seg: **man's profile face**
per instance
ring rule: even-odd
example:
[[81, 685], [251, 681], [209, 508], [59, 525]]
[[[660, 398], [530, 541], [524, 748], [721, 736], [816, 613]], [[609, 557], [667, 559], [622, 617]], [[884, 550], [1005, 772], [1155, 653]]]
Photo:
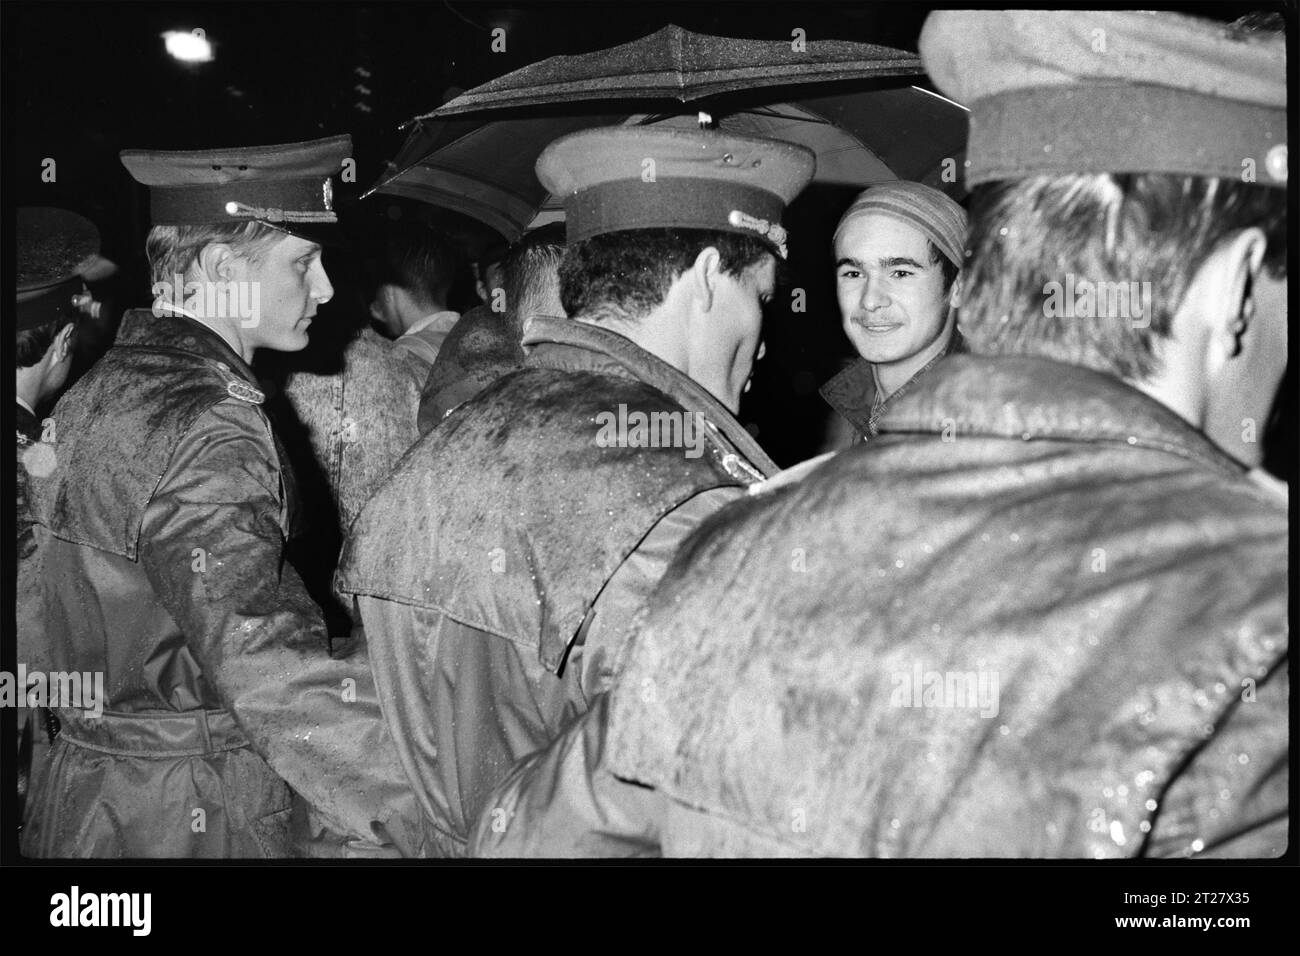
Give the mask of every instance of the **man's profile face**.
[[934, 343], [945, 332], [950, 298], [943, 288], [942, 263], [933, 260], [929, 241], [919, 230], [892, 217], [868, 212], [853, 217], [842, 227], [835, 241], [837, 296], [845, 332], [860, 356], [872, 364], [888, 364], [908, 360]]
[[333, 288], [322, 264], [320, 245], [296, 236], [287, 235], [263, 253], [258, 261], [242, 259], [242, 280], [256, 284], [258, 309], [255, 322], [244, 334], [245, 340], [255, 348], [267, 348], [279, 351], [299, 351], [308, 345], [308, 329], [319, 305], [332, 298]]
[[731, 365], [726, 375], [727, 394], [718, 396], [733, 412], [738, 409], [741, 394], [752, 373], [761, 335], [763, 305], [770, 300], [775, 290], [776, 265], [774, 256], [766, 253], [761, 260], [747, 268], [737, 278], [721, 272], [716, 292], [718, 317], [726, 325], [733, 348], [727, 357]]

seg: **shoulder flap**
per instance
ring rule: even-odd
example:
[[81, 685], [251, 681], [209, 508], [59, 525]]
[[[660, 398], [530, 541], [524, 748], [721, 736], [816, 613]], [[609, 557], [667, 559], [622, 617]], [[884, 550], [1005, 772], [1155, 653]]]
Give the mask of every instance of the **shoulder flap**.
[[55, 463], [48, 476], [35, 482], [51, 532], [62, 539], [135, 559], [144, 512], [168, 467], [177, 445], [203, 412], [229, 398], [260, 406], [265, 396], [221, 363], [182, 351], [120, 346], [112, 348], [92, 371], [64, 396], [55, 409], [52, 448]]

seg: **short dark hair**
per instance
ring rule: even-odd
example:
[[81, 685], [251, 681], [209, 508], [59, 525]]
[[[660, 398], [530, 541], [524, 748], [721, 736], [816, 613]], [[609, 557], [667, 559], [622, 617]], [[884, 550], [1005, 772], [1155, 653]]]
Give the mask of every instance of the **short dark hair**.
[[960, 266], [944, 255], [932, 240], [926, 239], [931, 264], [940, 264], [943, 286], [943, 290], [945, 294], [951, 289], [960, 271]]
[[[1286, 207], [1284, 195], [1267, 187], [1229, 179], [1157, 173], [1121, 174], [1104, 173], [1033, 177], [982, 184], [972, 191], [969, 257], [964, 278], [960, 328], [972, 352], [1038, 355], [1132, 379], [1146, 379], [1156, 370], [1155, 341], [1169, 335], [1170, 323], [1193, 276], [1216, 246], [1238, 231], [1257, 225], [1268, 237], [1266, 262], [1270, 270], [1286, 269]], [[1115, 317], [1049, 318], [1045, 307], [1049, 283], [1064, 283], [1068, 274], [1095, 284], [1151, 283], [1144, 327]]]
[[722, 272], [735, 278], [773, 252], [759, 239], [728, 232], [687, 229], [641, 229], [602, 234], [569, 246], [560, 269], [561, 302], [570, 317], [590, 313], [600, 308], [613, 308], [630, 317], [643, 316], [661, 304], [675, 280], [689, 268], [704, 249], [714, 246], [719, 252]]
[[[37, 365], [48, 351], [59, 333], [67, 326], [75, 323], [74, 319], [66, 319], [62, 321], [55, 321], [21, 331], [17, 334], [16, 345], [17, 369], [25, 368]], [[75, 340], [76, 331], [74, 327], [73, 336]]]
[[372, 278], [376, 287], [389, 284], [403, 288], [421, 305], [431, 306], [445, 299], [465, 263], [464, 253], [450, 238], [422, 223], [402, 222], [388, 226], [381, 241], [378, 256], [371, 261]]
[[539, 290], [545, 291], [544, 282], [551, 281], [551, 275], [559, 270], [565, 251], [565, 225], [557, 222], [531, 230], [510, 246], [500, 261], [507, 310], [521, 314], [532, 311], [529, 303], [535, 300]]

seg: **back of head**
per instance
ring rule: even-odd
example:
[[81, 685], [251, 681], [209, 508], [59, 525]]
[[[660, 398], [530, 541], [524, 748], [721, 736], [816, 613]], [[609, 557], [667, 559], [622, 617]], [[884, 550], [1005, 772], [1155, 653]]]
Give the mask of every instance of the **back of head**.
[[570, 317], [639, 319], [662, 303], [674, 281], [709, 247], [717, 248], [723, 273], [736, 277], [767, 254], [785, 259], [787, 235], [780, 222], [784, 208], [812, 178], [816, 161], [811, 151], [791, 143], [708, 130], [692, 131], [652, 127], [597, 128], [564, 136], [549, 145], [536, 162], [538, 178], [552, 194], [564, 198], [569, 245], [560, 272], [562, 306]]
[[677, 277], [690, 268], [704, 248], [717, 248], [723, 273], [736, 277], [772, 253], [760, 239], [733, 233], [696, 229], [635, 229], [597, 235], [569, 246], [559, 272], [561, 302], [568, 316], [607, 317], [636, 320], [657, 308], [664, 300]]
[[[971, 228], [963, 289], [962, 328], [972, 351], [1038, 355], [1141, 381], [1159, 372], [1160, 340], [1170, 340], [1173, 320], [1190, 301], [1187, 293], [1208, 258], [1246, 230], [1257, 229], [1267, 239], [1265, 265], [1276, 275], [1285, 263], [1286, 104], [1284, 39], [1255, 23], [1225, 24], [1176, 14], [1117, 11], [948, 11], [932, 13], [920, 37], [921, 57], [937, 86], [973, 111], [965, 180], [971, 188]], [[1219, 284], [1226, 301], [1197, 304], [1225, 312], [1238, 308]]]
[[416, 222], [401, 222], [389, 226], [381, 241], [377, 257], [372, 260], [372, 278], [376, 286], [391, 285], [404, 289], [419, 306], [429, 311], [445, 307], [449, 291], [465, 263], [464, 254], [448, 237], [424, 224]]
[[[1144, 380], [1157, 370], [1155, 343], [1170, 334], [1171, 323], [1198, 268], [1221, 242], [1243, 229], [1257, 226], [1269, 237], [1266, 265], [1276, 276], [1285, 274], [1287, 208], [1275, 192], [1229, 179], [1154, 173], [1085, 173], [1009, 180], [975, 186], [971, 201], [972, 221], [962, 309], [962, 328], [972, 352], [1035, 355], [1089, 367], [1131, 380]], [[1094, 296], [1095, 306], [1086, 310], [1073, 307], [1081, 295]]]
[[538, 314], [561, 316], [565, 314], [559, 291], [559, 268], [565, 252], [565, 231], [563, 223], [556, 222], [530, 231], [509, 247], [501, 262], [506, 305], [521, 321], [529, 315]]

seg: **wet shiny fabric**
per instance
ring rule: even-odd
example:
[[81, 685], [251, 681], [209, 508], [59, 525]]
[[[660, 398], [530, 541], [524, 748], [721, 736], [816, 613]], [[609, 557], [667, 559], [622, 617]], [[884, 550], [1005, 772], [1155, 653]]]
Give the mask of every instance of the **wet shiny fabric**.
[[[55, 407], [54, 473], [34, 486], [42, 586], [19, 602], [36, 626], [21, 639], [36, 667], [103, 673], [105, 718], [95, 725], [65, 706], [57, 711], [69, 731], [55, 741], [49, 775], [30, 801], [23, 850], [31, 856], [287, 856], [309, 841], [311, 853], [421, 853], [423, 822], [382, 722], [364, 649], [345, 661], [329, 658], [321, 615], [283, 555], [293, 499], [251, 370], [219, 337], [189, 319], [135, 312], [125, 316], [116, 346]], [[295, 790], [311, 808], [297, 807], [304, 829], [290, 832]]]
[[[518, 758], [544, 745], [587, 704], [578, 652], [598, 624], [620, 636], [628, 621], [610, 622], [639, 602], [618, 600], [614, 580], [642, 547], [655, 553], [655, 570], [636, 573], [637, 581], [656, 581], [678, 539], [723, 502], [710, 494], [739, 487], [775, 469], [731, 415], [696, 384], [620, 335], [569, 320], [540, 320], [531, 328], [526, 368], [498, 380], [420, 440], [358, 519], [339, 567], [340, 590], [356, 595], [387, 717], [427, 810], [459, 853], [487, 792]], [[688, 457], [679, 448], [597, 444], [601, 413], [620, 409], [700, 415], [709, 422], [699, 457]], [[592, 615], [599, 598], [607, 601], [607, 612]]]
[[500, 834], [480, 826], [476, 851], [491, 855], [648, 853], [717, 856], [1003, 857], [1276, 856], [1287, 847], [1287, 507], [1171, 411], [1107, 375], [1038, 359], [954, 356], [888, 409], [876, 440], [836, 456], [798, 481], [727, 507], [692, 535], [652, 596], [646, 625], [631, 640], [607, 708], [596, 708], [490, 798], [511, 822]]
[[450, 331], [443, 342], [422, 389], [418, 421], [419, 433], [426, 434], [454, 409], [506, 374], [523, 366], [524, 356], [521, 340], [522, 332], [519, 320], [510, 312], [496, 312], [485, 305], [467, 311]]
[[392, 467], [418, 437], [415, 419], [422, 382], [411, 369], [406, 352], [367, 326], [344, 349], [341, 369], [336, 375], [301, 371], [292, 374], [284, 386], [285, 395], [308, 435], [312, 451], [325, 476], [336, 504], [340, 529], [345, 532]]

